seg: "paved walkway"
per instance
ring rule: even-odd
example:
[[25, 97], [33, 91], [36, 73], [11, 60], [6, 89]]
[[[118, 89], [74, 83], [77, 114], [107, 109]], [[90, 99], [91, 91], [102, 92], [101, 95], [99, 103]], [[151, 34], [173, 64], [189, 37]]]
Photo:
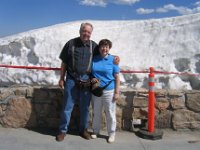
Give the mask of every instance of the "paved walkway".
[[55, 131], [33, 130], [21, 129], [14, 129], [0, 128], [0, 150], [200, 150], [200, 131], [190, 131], [178, 132], [170, 130], [164, 130], [164, 134], [163, 139], [154, 141], [142, 139], [138, 137], [132, 132], [117, 132], [116, 138], [116, 142], [112, 144], [109, 144], [106, 142], [105, 135], [100, 138], [92, 140], [86, 140], [76, 135], [67, 135], [63, 142], [55, 142]]

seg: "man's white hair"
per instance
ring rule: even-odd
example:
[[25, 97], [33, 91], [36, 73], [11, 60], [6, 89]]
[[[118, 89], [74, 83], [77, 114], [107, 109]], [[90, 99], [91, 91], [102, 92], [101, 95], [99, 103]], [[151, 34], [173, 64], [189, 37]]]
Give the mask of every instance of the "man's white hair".
[[91, 23], [85, 22], [87, 23], [82, 23], [80, 27], [80, 31], [79, 29], [80, 33], [85, 27], [86, 26], [90, 26], [92, 29], [93, 31], [93, 25]]

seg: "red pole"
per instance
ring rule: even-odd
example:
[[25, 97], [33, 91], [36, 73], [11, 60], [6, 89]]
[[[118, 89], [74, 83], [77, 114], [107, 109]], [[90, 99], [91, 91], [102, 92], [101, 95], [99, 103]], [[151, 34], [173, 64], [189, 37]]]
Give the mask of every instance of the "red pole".
[[148, 102], [148, 131], [150, 132], [154, 132], [154, 103], [155, 99], [154, 86], [155, 85], [154, 80], [154, 68], [152, 67], [150, 67], [149, 80], [149, 91], [148, 95], [149, 93]]

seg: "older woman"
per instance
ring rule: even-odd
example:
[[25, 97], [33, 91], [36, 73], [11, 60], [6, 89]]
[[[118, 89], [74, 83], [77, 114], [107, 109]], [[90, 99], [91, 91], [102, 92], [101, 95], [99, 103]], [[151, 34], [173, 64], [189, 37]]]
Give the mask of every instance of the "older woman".
[[116, 101], [119, 97], [119, 88], [120, 84], [119, 73], [120, 71], [119, 66], [113, 63], [114, 57], [115, 56], [110, 55], [109, 52], [112, 46], [112, 42], [107, 39], [104, 39], [99, 42], [99, 49], [100, 55], [93, 57], [92, 72], [93, 77], [92, 81], [95, 82], [98, 80], [100, 83], [100, 87], [106, 87], [103, 92], [103, 96], [99, 97], [92, 95], [93, 105], [93, 133], [91, 136], [93, 139], [96, 138], [100, 131], [102, 115], [102, 110], [104, 106], [107, 122], [107, 128], [109, 139], [108, 137], [108, 142], [111, 143], [115, 141], [116, 120]]

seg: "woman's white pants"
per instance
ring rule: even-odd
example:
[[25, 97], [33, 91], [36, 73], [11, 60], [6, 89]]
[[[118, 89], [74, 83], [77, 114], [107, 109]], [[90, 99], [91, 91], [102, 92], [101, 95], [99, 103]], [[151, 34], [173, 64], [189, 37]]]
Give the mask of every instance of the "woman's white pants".
[[92, 128], [93, 126], [93, 131], [95, 134], [99, 134], [101, 128], [102, 112], [103, 108], [104, 108], [106, 115], [106, 119], [108, 135], [111, 136], [111, 135], [115, 135], [116, 127], [116, 103], [114, 100], [113, 102], [114, 90], [105, 90], [104, 89], [103, 94], [101, 97], [97, 97], [93, 95], [92, 94], [93, 111], [93, 123]]

